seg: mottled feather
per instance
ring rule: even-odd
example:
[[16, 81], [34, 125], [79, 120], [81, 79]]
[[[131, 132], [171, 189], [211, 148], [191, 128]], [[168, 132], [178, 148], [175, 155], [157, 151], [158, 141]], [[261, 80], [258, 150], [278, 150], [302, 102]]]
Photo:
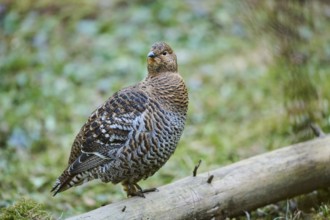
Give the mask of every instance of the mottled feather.
[[57, 180], [52, 190], [54, 195], [71, 187], [76, 186], [93, 179], [100, 179], [104, 182], [122, 183], [128, 195], [134, 195], [141, 189], [136, 183], [154, 174], [167, 161], [174, 151], [184, 128], [188, 104], [188, 93], [182, 78], [177, 72], [177, 65], [176, 56], [172, 49], [166, 43], [160, 42], [153, 45], [148, 56], [148, 75], [145, 80], [135, 85], [121, 90], [113, 95], [100, 107], [93, 112], [76, 137], [72, 146], [67, 168]]

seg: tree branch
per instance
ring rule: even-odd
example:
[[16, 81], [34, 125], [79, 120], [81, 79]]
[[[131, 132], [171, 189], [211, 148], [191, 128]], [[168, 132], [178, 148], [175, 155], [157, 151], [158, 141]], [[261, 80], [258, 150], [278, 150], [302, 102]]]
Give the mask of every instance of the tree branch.
[[[136, 197], [126, 199], [97, 209], [81, 215], [70, 218], [71, 220], [84, 219], [210, 219], [215, 216], [218, 219], [223, 219], [240, 215], [271, 203], [286, 199], [318, 189], [330, 186], [330, 136], [325, 137], [283, 148], [244, 160], [206, 173], [200, 174], [195, 177], [188, 177], [158, 188], [160, 192], [148, 193], [145, 199]], [[214, 176], [210, 181], [210, 174]]]

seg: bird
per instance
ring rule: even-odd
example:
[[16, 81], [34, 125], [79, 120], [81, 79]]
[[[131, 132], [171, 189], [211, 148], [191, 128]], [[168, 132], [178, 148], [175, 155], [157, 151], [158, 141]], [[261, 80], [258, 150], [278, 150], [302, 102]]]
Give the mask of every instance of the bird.
[[87, 121], [82, 127], [74, 140], [72, 145], [67, 167], [57, 179], [51, 191], [55, 195], [72, 187], [77, 186], [95, 179], [99, 179], [103, 182], [116, 184], [121, 183], [128, 197], [137, 196], [144, 197], [144, 193], [157, 190], [156, 188], [143, 190], [138, 184], [139, 180], [146, 179], [156, 173], [168, 160], [175, 150], [185, 127], [189, 100], [188, 91], [182, 76], [178, 73], [177, 56], [169, 45], [164, 42], [156, 42], [151, 47], [150, 51], [147, 55], [147, 75], [145, 79], [134, 85], [122, 89], [115, 93], [90, 115]]

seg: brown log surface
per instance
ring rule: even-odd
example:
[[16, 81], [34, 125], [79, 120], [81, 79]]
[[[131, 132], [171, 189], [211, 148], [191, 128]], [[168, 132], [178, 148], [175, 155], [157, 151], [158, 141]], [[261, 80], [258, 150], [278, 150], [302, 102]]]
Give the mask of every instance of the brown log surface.
[[[240, 215], [246, 211], [251, 211], [268, 204], [283, 200], [318, 189], [330, 186], [330, 136], [309, 141], [297, 144], [253, 157], [218, 169], [199, 174], [195, 177], [188, 177], [158, 188], [160, 191], [145, 194], [146, 198], [135, 197], [126, 199], [71, 218], [71, 220], [92, 219], [172, 219], [210, 219], [215, 216], [218, 219]], [[214, 175], [211, 183], [206, 183], [210, 175]]]

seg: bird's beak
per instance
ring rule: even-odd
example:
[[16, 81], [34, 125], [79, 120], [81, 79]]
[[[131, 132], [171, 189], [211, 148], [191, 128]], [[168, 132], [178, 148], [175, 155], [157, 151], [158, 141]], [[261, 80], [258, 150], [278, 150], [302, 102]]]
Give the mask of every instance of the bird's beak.
[[156, 56], [153, 51], [150, 51], [147, 56], [151, 58], [155, 58]]

